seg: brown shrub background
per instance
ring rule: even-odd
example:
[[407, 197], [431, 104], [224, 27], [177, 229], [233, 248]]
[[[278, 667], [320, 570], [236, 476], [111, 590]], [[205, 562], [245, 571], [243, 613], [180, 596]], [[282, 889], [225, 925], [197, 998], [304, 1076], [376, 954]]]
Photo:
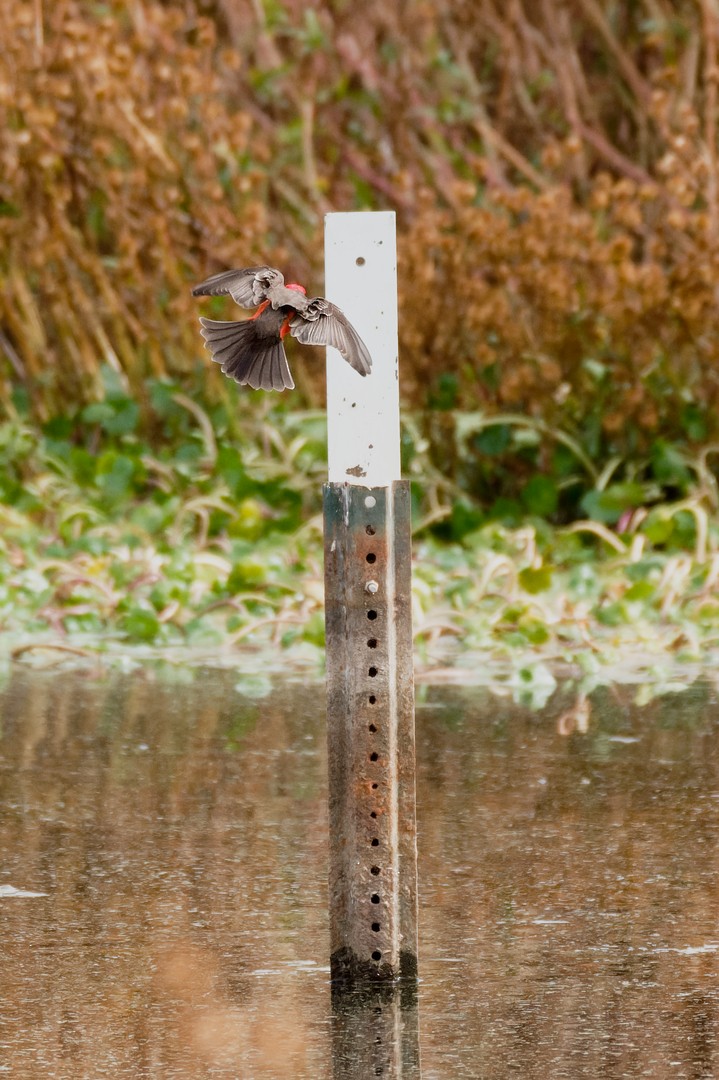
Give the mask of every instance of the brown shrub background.
[[[209, 271], [266, 259], [321, 287], [322, 215], [331, 209], [394, 208], [399, 214], [402, 358], [406, 401], [422, 406], [444, 386], [450, 405], [527, 413], [581, 434], [591, 428], [598, 450], [639, 449], [657, 436], [706, 440], [717, 433], [717, 19], [711, 1], [607, 3], [596, 0], [452, 0], [442, 5], [408, 0], [305, 3], [275, 0], [91, 3], [78, 0], [0, 1], [4, 46], [0, 59], [0, 402], [8, 409], [13, 388], [24, 386], [41, 418], [101, 394], [100, 366], [114, 366], [137, 397], [150, 375], [195, 380], [199, 371], [214, 394], [220, 375], [206, 372], [189, 285]], [[320, 377], [302, 364], [301, 394], [312, 403], [322, 399]]]

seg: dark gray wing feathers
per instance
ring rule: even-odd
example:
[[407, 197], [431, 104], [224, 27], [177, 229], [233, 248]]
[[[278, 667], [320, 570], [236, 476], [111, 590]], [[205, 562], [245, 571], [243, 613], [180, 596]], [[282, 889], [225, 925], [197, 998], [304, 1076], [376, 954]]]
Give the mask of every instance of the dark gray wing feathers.
[[310, 300], [305, 311], [297, 314], [290, 323], [290, 334], [303, 344], [321, 345], [335, 347], [347, 362], [357, 371], [364, 376], [370, 373], [372, 364], [370, 353], [357, 332], [341, 310], [335, 305], [323, 298], [315, 297]]
[[[212, 276], [191, 290], [194, 296], [230, 295], [237, 304], [245, 308], [255, 308], [268, 301], [265, 309], [246, 323], [226, 323], [201, 318], [202, 334], [214, 360], [221, 365], [224, 372], [237, 381], [255, 388], [282, 390], [294, 386], [282, 344], [280, 332], [283, 318], [295, 309], [288, 326], [292, 336], [302, 344], [334, 347], [360, 375], [365, 376], [371, 372], [372, 361], [369, 351], [353, 326], [338, 307], [322, 297], [307, 298], [303, 290], [285, 287], [283, 274], [274, 267], [256, 266], [238, 270], [228, 270]], [[276, 313], [278, 321], [270, 324], [268, 334], [267, 313]]]
[[285, 284], [281, 271], [268, 266], [257, 266], [238, 270], [224, 271], [207, 279], [192, 290], [192, 295], [230, 295], [239, 306], [247, 308], [256, 307], [266, 299], [268, 291], [271, 287]]
[[203, 317], [200, 321], [202, 335], [214, 361], [220, 365], [223, 372], [241, 385], [248, 385], [254, 389], [273, 390], [293, 389], [294, 385], [281, 339], [258, 335], [256, 320], [229, 322], [210, 320]]

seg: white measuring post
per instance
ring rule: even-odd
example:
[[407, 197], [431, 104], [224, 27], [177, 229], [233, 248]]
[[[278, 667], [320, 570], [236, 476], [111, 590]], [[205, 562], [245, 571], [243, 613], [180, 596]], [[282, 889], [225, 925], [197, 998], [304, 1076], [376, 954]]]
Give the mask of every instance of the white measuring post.
[[400, 452], [396, 229], [394, 212], [329, 213], [325, 220], [325, 274], [328, 299], [337, 304], [360, 333], [374, 359], [371, 376], [362, 378], [331, 348], [327, 352], [328, 477], [330, 483], [353, 483], [368, 486], [386, 486], [401, 479]]
[[335, 213], [326, 216], [326, 296], [343, 310], [367, 345], [373, 360], [372, 373], [363, 379], [332, 348], [327, 351], [327, 388], [329, 480], [324, 490], [326, 631], [328, 707], [331, 975], [334, 988], [365, 982], [416, 981], [417, 968], [417, 900], [414, 707], [411, 614], [411, 551], [409, 482], [401, 480], [397, 324], [396, 228], [394, 212]]

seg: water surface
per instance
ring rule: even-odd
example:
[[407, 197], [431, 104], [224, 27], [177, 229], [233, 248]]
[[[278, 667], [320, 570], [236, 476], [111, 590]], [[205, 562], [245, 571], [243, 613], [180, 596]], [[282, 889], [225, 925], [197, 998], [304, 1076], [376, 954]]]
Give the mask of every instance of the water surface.
[[0, 1071], [18, 1078], [350, 1078], [419, 1076], [414, 1043], [418, 1029], [423, 1078], [713, 1077], [717, 1070], [719, 915], [719, 709], [714, 691], [704, 683], [635, 707], [632, 689], [601, 689], [585, 702], [567, 685], [538, 713], [479, 689], [421, 688], [417, 712], [421, 979], [418, 1011], [387, 1000], [333, 1010], [328, 984], [326, 764], [323, 685], [285, 679], [270, 688], [227, 671], [147, 670], [102, 676], [15, 670], [0, 694]]

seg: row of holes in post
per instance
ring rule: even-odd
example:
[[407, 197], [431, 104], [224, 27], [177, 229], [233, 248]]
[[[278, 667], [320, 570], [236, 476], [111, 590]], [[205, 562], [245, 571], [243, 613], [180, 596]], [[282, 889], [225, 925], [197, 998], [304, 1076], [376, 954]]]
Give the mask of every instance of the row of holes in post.
[[[371, 551], [366, 554], [366, 562], [371, 566], [377, 562], [377, 554]], [[367, 611], [367, 619], [373, 623], [378, 617], [378, 611], [372, 608]], [[381, 901], [380, 892], [374, 891], [370, 897], [372, 905], [379, 905]], [[378, 639], [372, 636], [367, 639], [367, 648], [376, 649], [378, 645]], [[376, 678], [378, 671], [377, 666], [371, 664], [368, 668], [368, 678]], [[372, 720], [368, 725], [369, 736], [374, 736], [378, 730], [376, 723]], [[371, 509], [376, 503], [375, 496], [366, 496], [365, 501], [365, 506]], [[383, 958], [380, 949], [375, 949], [371, 955], [373, 961], [378, 962]], [[368, 693], [368, 703], [373, 707], [377, 702], [376, 693]], [[379, 933], [382, 925], [377, 921], [372, 921], [371, 926], [372, 932]], [[375, 876], [381, 876], [381, 867], [374, 864], [371, 868], [371, 874]], [[375, 536], [375, 529], [371, 524], [367, 524], [365, 530], [368, 536]], [[373, 749], [369, 755], [369, 760], [374, 763], [378, 760], [379, 754]], [[372, 847], [378, 847], [381, 841], [376, 837], [372, 837], [370, 842]], [[377, 812], [373, 809], [369, 815], [373, 819], [377, 819]], [[378, 790], [379, 786], [378, 782], [373, 782], [371, 786], [373, 790]], [[374, 583], [368, 581], [368, 587]]]
[[[365, 505], [369, 508], [373, 507], [376, 502], [374, 496], [366, 496]], [[376, 619], [378, 612], [372, 608], [367, 614], [368, 619], [372, 621]], [[367, 643], [369, 648], [376, 648], [378, 643], [376, 638], [370, 638]], [[379, 893], [374, 893], [371, 898], [372, 904], [380, 904], [380, 898]], [[377, 961], [381, 960], [381, 952], [377, 949], [372, 955], [373, 959]], [[364, 257], [358, 257], [356, 261], [357, 266], [362, 266], [366, 263]], [[369, 730], [371, 734], [376, 733], [377, 729], [374, 723], [369, 723]], [[374, 535], [374, 528], [369, 524], [366, 529], [368, 535]], [[376, 704], [376, 695], [369, 695], [370, 704]], [[372, 929], [378, 932], [380, 928], [379, 923], [372, 923]], [[381, 1075], [383, 1070], [380, 1066], [374, 1070], [376, 1075]], [[376, 556], [371, 557], [366, 560], [371, 563], [375, 562]], [[377, 1007], [374, 1012], [382, 1014], [382, 1007]], [[373, 867], [372, 873], [379, 872], [379, 868]], [[374, 810], [370, 816], [376, 817]]]

